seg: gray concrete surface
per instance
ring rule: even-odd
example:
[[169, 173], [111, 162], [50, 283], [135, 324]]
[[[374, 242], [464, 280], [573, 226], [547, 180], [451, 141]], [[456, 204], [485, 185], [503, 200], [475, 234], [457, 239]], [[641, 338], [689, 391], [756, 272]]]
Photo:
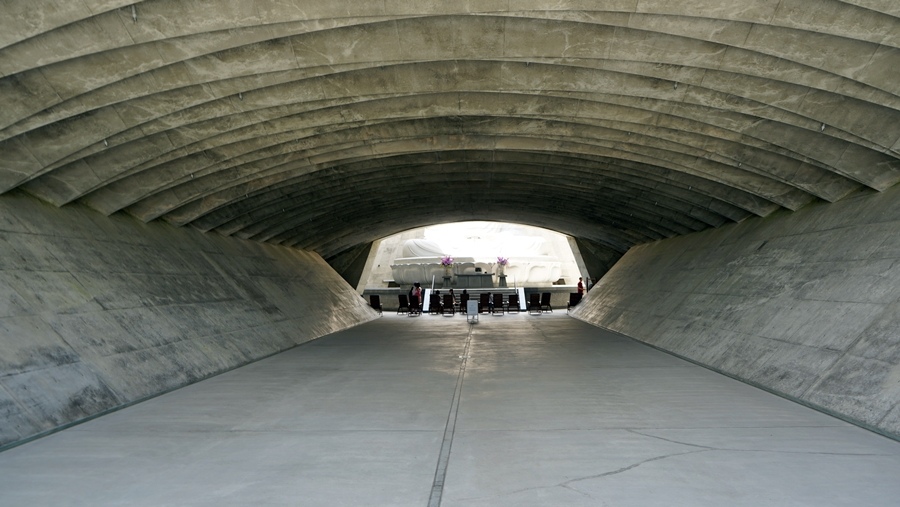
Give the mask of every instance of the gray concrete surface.
[[105, 217], [78, 204], [61, 210], [21, 195], [0, 198], [0, 448], [123, 405], [179, 387], [290, 348], [299, 343], [376, 318], [377, 314], [315, 253], [207, 234], [159, 223], [145, 225], [127, 216]]
[[900, 495], [900, 443], [862, 429], [556, 312], [544, 315], [483, 316], [474, 326], [461, 317], [386, 315], [381, 319], [310, 342], [291, 350], [39, 440], [0, 453], [0, 505], [7, 506], [401, 506], [762, 506], [895, 506]]
[[900, 440], [900, 186], [878, 194], [860, 194], [830, 205], [820, 205], [634, 248], [596, 285], [574, 315], [590, 323], [619, 332], [873, 428]]

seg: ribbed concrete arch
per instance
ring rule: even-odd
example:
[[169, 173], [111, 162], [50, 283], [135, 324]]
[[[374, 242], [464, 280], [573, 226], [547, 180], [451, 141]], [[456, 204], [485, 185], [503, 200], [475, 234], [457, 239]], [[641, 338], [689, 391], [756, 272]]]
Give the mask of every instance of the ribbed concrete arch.
[[[652, 174], [646, 175], [644, 180], [631, 181], [630, 172], [607, 168], [601, 178], [583, 166], [597, 162], [574, 159], [570, 161], [556, 160], [553, 165], [568, 167], [570, 172], [563, 181], [566, 185], [581, 184], [587, 179], [594, 184], [608, 190], [624, 192], [627, 199], [636, 199], [640, 202], [654, 198], [659, 198], [654, 204], [702, 221], [711, 226], [721, 225], [730, 219], [735, 221], [747, 217], [736, 208], [723, 203], [710, 202], [688, 188], [681, 188], [661, 182], [657, 184], [648, 184], [654, 179]], [[385, 171], [390, 178], [396, 170], [410, 171], [414, 174], [431, 168], [442, 173], [455, 173], [467, 171], [474, 165], [479, 166], [473, 170], [487, 172], [492, 165], [511, 165], [513, 172], [522, 174], [529, 178], [543, 177], [546, 156], [540, 157], [534, 154], [518, 157], [500, 157], [498, 153], [486, 152], [465, 152], [459, 155], [438, 160], [428, 154], [423, 157], [413, 156], [394, 157], [377, 161], [368, 161], [352, 164], [352, 171]], [[271, 206], [283, 208], [283, 203], [299, 198], [309, 187], [302, 177], [266, 189], [267, 194], [247, 203], [257, 207], [244, 209], [236, 205], [225, 208], [220, 212], [212, 212], [191, 223], [204, 230], [216, 229], [230, 235], [257, 221], [254, 215], [267, 213], [261, 209]], [[258, 206], [259, 202], [272, 203]]]
[[756, 2], [632, 0], [601, 2], [482, 1], [376, 2], [223, 1], [212, 3], [168, 0], [56, 2], [5, 2], [0, 49], [0, 192], [20, 189], [58, 206], [79, 201], [107, 214], [125, 211], [145, 221], [158, 219], [211, 232], [314, 250], [327, 259], [405, 228], [439, 222], [476, 219], [509, 220], [550, 228], [621, 253], [632, 246], [822, 201], [835, 202], [859, 190], [882, 191], [900, 182], [900, 11], [893, 0], [789, 0]]

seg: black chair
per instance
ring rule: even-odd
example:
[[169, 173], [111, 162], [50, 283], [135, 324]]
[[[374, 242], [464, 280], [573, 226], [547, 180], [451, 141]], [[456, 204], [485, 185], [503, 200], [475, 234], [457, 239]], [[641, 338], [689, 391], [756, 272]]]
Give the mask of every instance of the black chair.
[[378, 312], [380, 316], [383, 312], [382, 305], [380, 301], [380, 295], [370, 295], [370, 306]]
[[442, 307], [440, 295], [436, 294], [431, 294], [429, 300], [429, 314], [438, 314], [442, 313]]
[[507, 309], [507, 313], [514, 313], [512, 312], [518, 313], [520, 310], [519, 299], [518, 294], [512, 294], [508, 296]]
[[491, 309], [490, 308], [490, 293], [481, 293], [479, 301], [479, 313], [489, 313]]
[[540, 315], [542, 312], [540, 300], [540, 294], [536, 293], [531, 293], [529, 299], [528, 310], [529, 314], [535, 314]]
[[542, 311], [547, 311], [552, 313], [552, 307], [550, 303], [551, 297], [551, 293], [545, 292], [541, 294], [540, 304]]
[[567, 314], [570, 309], [578, 304], [581, 300], [583, 295], [580, 293], [575, 292], [569, 294], [569, 301], [567, 305]]
[[493, 296], [493, 304], [490, 312], [494, 315], [498, 315], [502, 316], [504, 313], [503, 298], [503, 294], [497, 294]]
[[404, 294], [398, 295], [399, 302], [399, 306], [397, 312], [398, 314], [411, 312], [411, 309], [408, 297]]
[[454, 300], [453, 296], [449, 294], [443, 295], [443, 301], [442, 314], [447, 316], [448, 312], [451, 316], [455, 315]]

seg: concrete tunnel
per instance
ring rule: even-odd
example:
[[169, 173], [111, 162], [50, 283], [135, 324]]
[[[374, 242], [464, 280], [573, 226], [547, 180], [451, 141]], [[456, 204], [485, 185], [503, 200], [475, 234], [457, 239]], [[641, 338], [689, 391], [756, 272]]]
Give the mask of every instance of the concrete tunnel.
[[411, 228], [467, 220], [492, 220], [538, 226], [574, 236], [590, 276], [601, 280], [573, 317], [635, 339], [894, 439], [900, 439], [900, 76], [900, 4], [892, 0], [791, 0], [762, 2], [621, 0], [604, 2], [452, 1], [397, 2], [226, 0], [215, 2], [11, 0], [0, 6], [0, 446], [1, 450], [379, 317], [354, 290], [374, 240]]

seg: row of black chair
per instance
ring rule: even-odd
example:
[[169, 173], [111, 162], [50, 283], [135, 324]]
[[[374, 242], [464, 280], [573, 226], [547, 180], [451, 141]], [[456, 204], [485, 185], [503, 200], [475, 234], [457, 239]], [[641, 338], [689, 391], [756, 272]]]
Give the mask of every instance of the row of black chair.
[[[489, 293], [482, 293], [479, 298], [478, 313], [502, 314], [505, 310], [508, 313], [520, 311], [520, 303], [517, 294], [510, 294], [504, 306], [502, 294], [493, 295]], [[458, 305], [451, 294], [440, 295], [431, 294], [429, 312], [433, 314], [454, 315], [458, 311], [462, 313], [467, 313], [467, 304], [470, 294], [462, 294]], [[527, 310], [530, 314], [552, 313], [551, 292], [530, 294]], [[415, 295], [412, 300], [406, 295], [400, 293], [397, 314], [406, 313], [412, 314], [421, 313], [421, 308]], [[381, 314], [382, 308], [379, 295], [370, 295], [370, 305]], [[582, 295], [578, 293], [570, 293], [567, 311], [579, 303]], [[500, 298], [498, 304], [493, 298]]]

